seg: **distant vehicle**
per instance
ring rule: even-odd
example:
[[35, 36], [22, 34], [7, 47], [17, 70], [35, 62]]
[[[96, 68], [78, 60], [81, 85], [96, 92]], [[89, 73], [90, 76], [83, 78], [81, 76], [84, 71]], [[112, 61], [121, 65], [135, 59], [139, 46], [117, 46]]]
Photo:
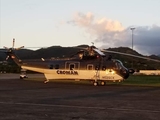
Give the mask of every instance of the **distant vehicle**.
[[25, 69], [21, 69], [20, 79], [28, 78], [27, 73], [26, 75], [26, 70]]
[[4, 73], [5, 75], [6, 71], [1, 71], [0, 73]]

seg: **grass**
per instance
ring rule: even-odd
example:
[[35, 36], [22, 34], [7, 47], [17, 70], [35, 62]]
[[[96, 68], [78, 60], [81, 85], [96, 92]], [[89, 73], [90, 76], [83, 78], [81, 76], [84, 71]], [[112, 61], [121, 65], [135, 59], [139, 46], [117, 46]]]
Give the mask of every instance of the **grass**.
[[125, 81], [118, 83], [120, 84], [125, 85], [129, 85], [144, 86], [159, 86], [160, 88], [160, 76], [152, 75], [131, 75], [127, 80], [123, 80]]

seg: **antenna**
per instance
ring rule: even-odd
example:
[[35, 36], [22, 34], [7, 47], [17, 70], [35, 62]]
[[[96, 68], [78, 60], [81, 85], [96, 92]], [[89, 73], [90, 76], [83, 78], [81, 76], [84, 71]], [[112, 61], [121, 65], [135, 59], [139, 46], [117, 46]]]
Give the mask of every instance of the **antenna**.
[[92, 43], [92, 46], [94, 46], [94, 42], [90, 42]]
[[15, 38], [13, 38], [12, 49], [14, 48], [15, 42]]

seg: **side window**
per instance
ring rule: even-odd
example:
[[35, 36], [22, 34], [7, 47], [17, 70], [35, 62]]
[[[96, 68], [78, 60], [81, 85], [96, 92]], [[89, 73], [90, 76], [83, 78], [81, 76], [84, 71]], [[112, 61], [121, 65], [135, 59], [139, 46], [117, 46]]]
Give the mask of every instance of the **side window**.
[[96, 65], [95, 68], [95, 70], [100, 70], [100, 66], [98, 65]]
[[70, 64], [69, 68], [71, 69], [69, 70], [74, 70], [75, 66], [74, 64]]
[[87, 66], [87, 70], [93, 70], [93, 65], [92, 64], [88, 64]]
[[59, 65], [57, 63], [55, 66], [55, 69], [59, 69]]
[[51, 64], [49, 67], [49, 69], [53, 69], [53, 65]]
[[106, 66], [102, 66], [102, 70], [105, 71], [106, 70]]

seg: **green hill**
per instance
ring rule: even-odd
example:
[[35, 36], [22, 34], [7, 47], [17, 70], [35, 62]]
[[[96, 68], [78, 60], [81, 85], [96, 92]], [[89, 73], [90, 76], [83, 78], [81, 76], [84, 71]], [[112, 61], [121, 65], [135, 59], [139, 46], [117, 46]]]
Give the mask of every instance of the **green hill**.
[[[71, 56], [80, 50], [80, 48], [86, 48], [89, 46], [87, 45], [78, 45], [80, 46], [70, 47], [52, 46], [47, 48], [43, 48], [36, 50], [23, 49], [16, 51], [16, 53], [19, 57], [19, 58], [23, 60], [23, 59], [27, 60], [28, 59], [37, 59], [46, 58], [44, 59], [57, 58], [69, 57]], [[122, 55], [114, 54], [110, 54], [106, 53], [107, 56], [112, 55], [112, 58], [117, 59], [118, 59], [123, 62], [124, 65], [129, 68], [142, 69], [160, 69], [160, 64], [155, 62], [150, 61], [136, 58]], [[137, 55], [142, 56], [144, 55], [142, 55], [136, 51], [131, 49], [127, 47], [119, 47], [117, 48], [109, 48], [108, 50], [116, 51], [125, 53]], [[6, 54], [2, 52], [0, 52], [0, 61], [4, 61], [6, 57]], [[160, 57], [158, 56], [152, 55], [150, 56], [145, 56], [155, 59], [159, 59], [160, 61]]]

